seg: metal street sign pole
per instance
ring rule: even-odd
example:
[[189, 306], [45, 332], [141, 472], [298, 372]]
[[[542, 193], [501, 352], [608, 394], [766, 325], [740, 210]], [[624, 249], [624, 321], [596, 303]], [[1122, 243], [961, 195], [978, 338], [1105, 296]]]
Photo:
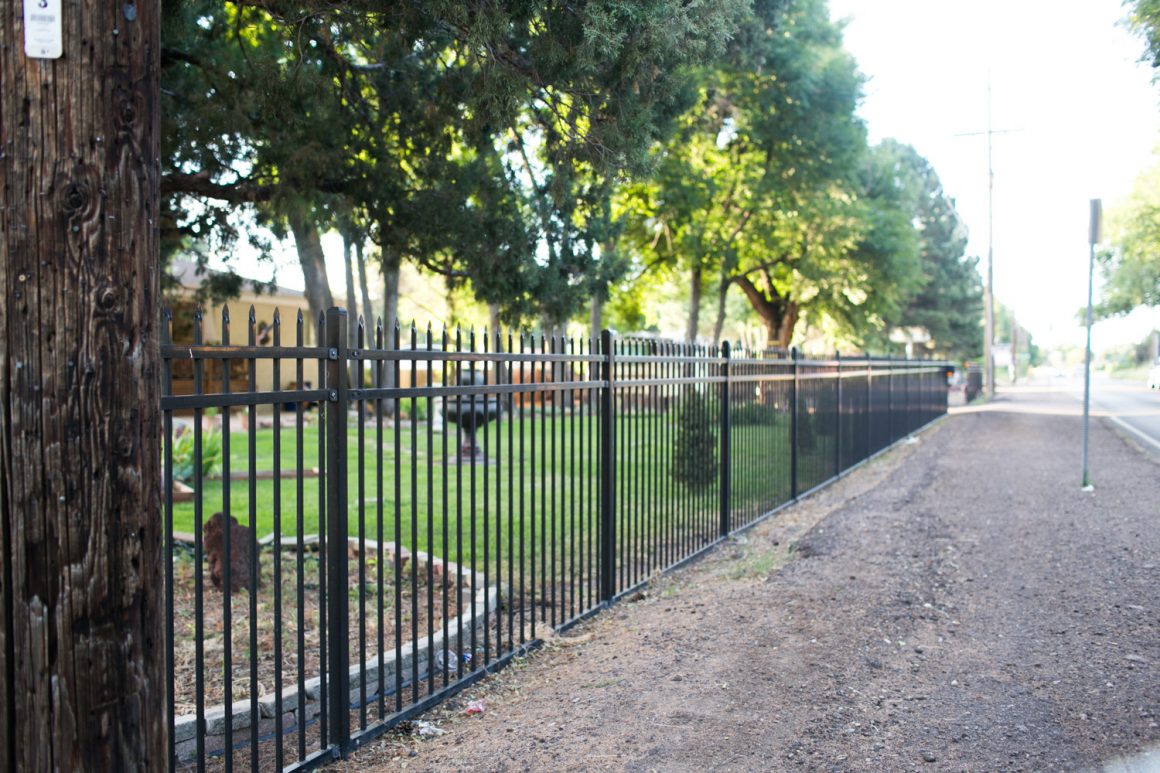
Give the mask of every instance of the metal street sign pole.
[[1088, 291], [1086, 317], [1086, 337], [1084, 383], [1083, 429], [1082, 436], [1082, 487], [1086, 490], [1091, 490], [1088, 461], [1088, 448], [1090, 409], [1090, 392], [1092, 352], [1091, 347], [1091, 333], [1093, 313], [1093, 281], [1095, 248], [1100, 239], [1101, 216], [1102, 212], [1100, 199], [1093, 199], [1090, 203], [1089, 259]]

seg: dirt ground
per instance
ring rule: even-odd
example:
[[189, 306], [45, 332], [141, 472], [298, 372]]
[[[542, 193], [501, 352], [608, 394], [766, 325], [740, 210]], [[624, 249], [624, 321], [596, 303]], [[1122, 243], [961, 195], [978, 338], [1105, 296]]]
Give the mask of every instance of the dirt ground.
[[[1065, 395], [1010, 391], [986, 407], [965, 409], [832, 486], [649, 588], [428, 714], [407, 733], [390, 733], [335, 769], [385, 771], [725, 770], [730, 771], [1067, 771], [1091, 769], [1160, 743], [1160, 465], [1099, 421], [1092, 425], [1091, 454], [1095, 492], [1079, 491], [1081, 428], [1077, 402]], [[467, 716], [468, 702], [481, 700], [486, 710]]]

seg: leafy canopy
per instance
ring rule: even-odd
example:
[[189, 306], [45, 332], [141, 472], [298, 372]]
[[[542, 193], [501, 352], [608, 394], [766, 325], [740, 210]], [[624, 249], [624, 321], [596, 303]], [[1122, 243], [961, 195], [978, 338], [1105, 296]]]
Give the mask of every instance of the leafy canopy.
[[[591, 273], [592, 244], [599, 240], [609, 183], [646, 169], [649, 148], [666, 136], [671, 118], [684, 108], [688, 63], [709, 58], [731, 35], [744, 0], [705, 4], [671, 0], [554, 3], [362, 2], [194, 0], [165, 6], [163, 63], [166, 241], [169, 253], [200, 243], [217, 252], [229, 250], [241, 232], [235, 212], [240, 207], [278, 232], [292, 215], [316, 230], [353, 225], [378, 242], [387, 261], [409, 260], [474, 288], [482, 299], [508, 303], [518, 315], [541, 299], [567, 300], [552, 316], [568, 314], [582, 292], [564, 293]], [[528, 154], [542, 183], [533, 185], [513, 172], [509, 142], [534, 127], [539, 151]], [[537, 252], [539, 243], [581, 246], [579, 260], [544, 260]], [[550, 219], [543, 216], [545, 198], [554, 206]]]
[[1160, 147], [1153, 156], [1159, 160], [1137, 177], [1131, 194], [1108, 213], [1108, 234], [1111, 247], [1098, 255], [1103, 284], [1100, 301], [1094, 309], [1095, 315], [1104, 318], [1126, 314], [1141, 306], [1160, 306]]

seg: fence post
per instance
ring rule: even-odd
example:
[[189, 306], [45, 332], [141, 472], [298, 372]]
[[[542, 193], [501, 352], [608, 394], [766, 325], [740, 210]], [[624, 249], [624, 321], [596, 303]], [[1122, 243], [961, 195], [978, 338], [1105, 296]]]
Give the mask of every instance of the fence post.
[[325, 314], [327, 356], [325, 380], [327, 387], [326, 432], [326, 485], [327, 573], [326, 580], [328, 624], [326, 634], [328, 639], [329, 711], [330, 742], [344, 754], [350, 744], [349, 710], [350, 706], [348, 624], [347, 456], [347, 417], [348, 407], [347, 384], [347, 310], [332, 306]]
[[895, 358], [891, 356], [887, 365], [888, 389], [888, 435], [889, 439], [886, 445], [893, 443], [897, 438], [895, 434], [894, 401], [894, 372]]
[[866, 428], [866, 451], [862, 458], [866, 459], [874, 452], [873, 431], [872, 390], [873, 368], [869, 352], [865, 352], [866, 366], [865, 414]]
[[799, 379], [798, 352], [797, 347], [792, 347], [791, 352], [793, 378], [792, 383], [791, 408], [791, 499], [796, 500], [798, 496], [798, 444], [799, 422], [798, 417], [800, 384]]
[[731, 347], [729, 341], [722, 343], [721, 355], [723, 359], [722, 368], [723, 373], [720, 426], [721, 461], [720, 476], [720, 536], [725, 537], [732, 531], [731, 524], [731, 398], [730, 367]]
[[614, 333], [605, 328], [601, 333], [602, 379], [605, 383], [600, 396], [601, 421], [601, 505], [600, 552], [601, 556], [600, 579], [601, 601], [610, 602], [615, 594], [615, 562], [616, 544], [615, 521], [615, 473], [614, 360]]
[[904, 388], [903, 392], [904, 404], [903, 414], [904, 418], [904, 434], [909, 434], [914, 430], [911, 403], [911, 393], [913, 389], [913, 384], [914, 376], [912, 364], [908, 353], [904, 370]]
[[840, 350], [836, 350], [835, 357], [837, 363], [836, 386], [835, 425], [835, 448], [834, 452], [835, 470], [835, 477], [840, 476], [842, 469], [841, 458], [841, 434], [842, 424], [841, 419], [842, 397], [841, 362]]

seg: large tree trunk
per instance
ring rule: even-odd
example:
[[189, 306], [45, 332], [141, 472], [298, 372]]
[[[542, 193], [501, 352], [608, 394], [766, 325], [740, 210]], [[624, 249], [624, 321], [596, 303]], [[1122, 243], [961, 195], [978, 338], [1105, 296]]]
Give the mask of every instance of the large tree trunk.
[[500, 308], [498, 304], [494, 303], [488, 303], [489, 317], [489, 334], [491, 338], [490, 346], [491, 344], [496, 351], [502, 351], [502, 343], [497, 343], [497, 341], [502, 341], [502, 334], [500, 316]]
[[[359, 322], [359, 312], [355, 289], [351, 240], [348, 234], [342, 233], [343, 247], [345, 290], [347, 311], [348, 335], [348, 345], [352, 347], [365, 347], [366, 340], [360, 343], [358, 338]], [[349, 385], [358, 385], [360, 363], [352, 360], [348, 366]]]
[[748, 276], [740, 275], [733, 280], [744, 292], [752, 307], [758, 313], [766, 329], [766, 343], [767, 347], [789, 348], [798, 317], [798, 304], [789, 298], [773, 294], [772, 288], [768, 293], [757, 287]]
[[[349, 235], [343, 234], [343, 247], [345, 291], [349, 325], [349, 331], [348, 336], [350, 341], [355, 341], [360, 310], [355, 287], [353, 260], [353, 246]], [[366, 314], [365, 307], [361, 313]]]
[[322, 249], [319, 230], [304, 206], [296, 206], [291, 208], [288, 219], [294, 237], [305, 284], [305, 292], [312, 318], [310, 328], [316, 327], [321, 314], [334, 305], [334, 301], [328, 281], [324, 254]]
[[366, 327], [369, 344], [375, 344], [375, 333], [377, 325], [377, 319], [371, 302], [363, 243], [360, 241], [355, 244], [355, 256], [358, 272], [358, 277], [361, 300], [361, 309]]
[[449, 277], [444, 277], [444, 285], [447, 325], [450, 329], [458, 327], [459, 323], [457, 300], [455, 296], [455, 289]]
[[774, 330], [767, 329], [767, 341], [772, 341], [771, 345], [787, 350], [791, 345], [799, 311], [798, 303], [791, 301], [787, 301], [785, 314], [780, 325]]
[[383, 318], [384, 332], [388, 346], [393, 345], [395, 329], [398, 325], [399, 280], [401, 263], [399, 256], [384, 248], [382, 256], [383, 304]]
[[[385, 246], [382, 253], [383, 311], [382, 318], [385, 348], [394, 349], [396, 340], [396, 331], [398, 327], [398, 311], [400, 258]], [[396, 387], [395, 363], [383, 361], [381, 365], [382, 371], [380, 382], [384, 387], [391, 388]], [[394, 400], [385, 400], [378, 408], [386, 415], [393, 415], [395, 404]]]
[[603, 328], [603, 310], [605, 301], [602, 293], [596, 293], [591, 300], [589, 325], [590, 327], [590, 345], [594, 347], [600, 339], [600, 335]]
[[726, 317], [726, 303], [728, 290], [731, 283], [731, 279], [723, 273], [718, 287], [717, 298], [717, 314], [714, 326], [713, 340], [714, 346], [719, 345], [721, 338]]
[[6, 3], [0, 22], [0, 278], [0, 608], [0, 771], [152, 771], [169, 767], [161, 496], [159, 325], [159, 4], [63, 4], [60, 58], [27, 56], [19, 3]]
[[690, 287], [691, 295], [688, 322], [685, 339], [687, 343], [692, 343], [696, 340], [699, 328], [700, 309], [702, 293], [703, 277], [703, 270], [701, 264], [695, 264], [691, 270], [690, 275]]

